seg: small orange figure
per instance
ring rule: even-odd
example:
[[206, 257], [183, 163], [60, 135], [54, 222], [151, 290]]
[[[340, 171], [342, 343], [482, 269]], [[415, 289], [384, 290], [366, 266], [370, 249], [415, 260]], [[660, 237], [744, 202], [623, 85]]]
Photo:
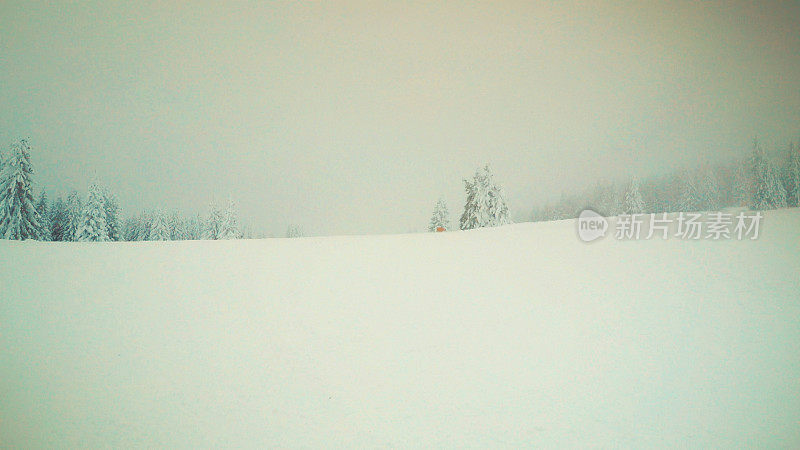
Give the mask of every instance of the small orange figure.
[[441, 226], [439, 226], [436, 228], [436, 232], [444, 232], [445, 230], [445, 228]]

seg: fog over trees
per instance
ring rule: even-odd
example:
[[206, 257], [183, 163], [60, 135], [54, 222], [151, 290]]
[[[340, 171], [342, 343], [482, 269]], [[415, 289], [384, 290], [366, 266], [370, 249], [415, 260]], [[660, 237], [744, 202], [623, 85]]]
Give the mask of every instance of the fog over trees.
[[[160, 208], [125, 215], [114, 194], [96, 180], [90, 181], [85, 199], [76, 191], [69, 192], [65, 199], [60, 195], [51, 200], [46, 191], [36, 192], [31, 147], [27, 140], [19, 140], [0, 156], [0, 234], [4, 239], [58, 241], [118, 241], [213, 240], [251, 238], [265, 236], [240, 225], [234, 196], [230, 196], [223, 209], [212, 202], [206, 215], [194, 214], [186, 216]], [[784, 149], [769, 154], [756, 139], [747, 158], [699, 167], [689, 167], [661, 176], [633, 177], [623, 184], [616, 181], [598, 181], [581, 195], [561, 195], [558, 201], [533, 207], [532, 221], [543, 221], [576, 218], [583, 209], [590, 208], [603, 215], [711, 211], [734, 207], [761, 210], [800, 206], [800, 144], [791, 143]], [[504, 192], [488, 164], [474, 172], [472, 178], [463, 180], [466, 198], [458, 225], [461, 230], [498, 226], [512, 223]], [[427, 231], [451, 230], [450, 214], [445, 200], [441, 197], [435, 204]], [[300, 237], [306, 235], [299, 224], [289, 224], [285, 237]]]
[[749, 155], [741, 160], [733, 160], [717, 164], [709, 164], [699, 167], [688, 167], [665, 175], [645, 177], [633, 177], [624, 187], [613, 181], [596, 183], [594, 187], [578, 195], [562, 195], [558, 201], [535, 207], [532, 216], [533, 221], [560, 220], [574, 218], [584, 209], [588, 207], [608, 217], [619, 214], [711, 211], [737, 207], [764, 210], [800, 206], [797, 195], [800, 176], [800, 157], [795, 143], [791, 143], [784, 149], [778, 149], [769, 156], [758, 141], [754, 141]]

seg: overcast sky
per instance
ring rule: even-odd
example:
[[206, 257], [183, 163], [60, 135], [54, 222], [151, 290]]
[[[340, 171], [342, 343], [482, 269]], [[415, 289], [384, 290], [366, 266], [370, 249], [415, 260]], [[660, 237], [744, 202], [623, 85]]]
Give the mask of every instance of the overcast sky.
[[155, 207], [205, 213], [210, 201], [236, 198], [242, 220], [279, 237], [290, 223], [298, 223], [310, 234], [388, 233], [425, 229], [437, 197], [445, 196], [456, 223], [464, 203], [463, 180], [488, 161], [506, 192], [514, 219], [526, 221], [535, 205], [601, 178], [619, 178], [743, 154], [756, 134], [767, 147], [783, 147], [800, 135], [800, 2], [670, 2], [657, 7], [651, 3], [547, 2], [364, 2], [70, 2], [46, 4], [0, 0], [0, 142], [5, 149], [20, 136], [30, 138], [37, 183], [53, 196], [77, 189], [85, 193], [88, 179], [95, 176], [117, 193], [126, 212]]

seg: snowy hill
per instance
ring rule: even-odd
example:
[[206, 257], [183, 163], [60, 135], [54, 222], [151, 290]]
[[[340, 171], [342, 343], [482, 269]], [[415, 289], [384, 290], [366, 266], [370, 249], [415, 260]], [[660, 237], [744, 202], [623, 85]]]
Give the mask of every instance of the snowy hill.
[[669, 240], [618, 241], [610, 237], [587, 245], [576, 237], [574, 221], [526, 224], [454, 233], [236, 241], [111, 243], [0, 242], [0, 443], [14, 447], [529, 447], [619, 446], [626, 447], [799, 447], [800, 435], [800, 209], [766, 212], [758, 240], [691, 241]]

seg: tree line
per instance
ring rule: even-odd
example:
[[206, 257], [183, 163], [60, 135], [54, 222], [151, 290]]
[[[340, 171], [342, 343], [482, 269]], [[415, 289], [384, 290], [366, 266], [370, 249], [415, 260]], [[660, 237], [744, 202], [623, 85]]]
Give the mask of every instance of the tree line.
[[761, 145], [755, 139], [751, 151], [747, 157], [727, 163], [710, 164], [699, 168], [679, 170], [669, 174], [641, 179], [635, 176], [622, 186], [612, 182], [596, 184], [579, 195], [570, 196], [562, 194], [559, 200], [534, 209], [532, 216], [534, 221], [561, 220], [577, 217], [583, 209], [590, 208], [605, 216], [624, 214], [714, 211], [728, 208], [749, 208], [753, 210], [765, 210], [800, 206], [800, 144], [790, 143], [784, 153], [775, 158], [768, 157]]
[[[686, 169], [665, 175], [642, 179], [634, 176], [626, 183], [598, 182], [592, 187], [577, 195], [562, 194], [559, 200], [535, 207], [531, 216], [532, 221], [551, 221], [577, 218], [584, 209], [591, 209], [605, 216], [629, 214], [716, 211], [726, 208], [749, 208], [755, 210], [764, 210], [800, 206], [800, 144], [790, 143], [785, 153], [776, 160], [768, 157], [760, 144], [754, 139], [752, 150], [747, 157], [735, 162], [704, 166], [698, 169]], [[467, 198], [459, 225], [460, 230], [501, 225], [510, 222], [507, 206], [502, 191], [493, 180], [490, 170], [488, 166], [477, 172], [472, 180], [464, 180]], [[446, 201], [440, 198], [435, 205], [428, 229], [434, 231], [451, 228]]]
[[[61, 241], [142, 241], [212, 239], [233, 239], [253, 237], [249, 230], [242, 231], [239, 225], [234, 202], [231, 198], [223, 210], [212, 204], [209, 215], [204, 219], [197, 215], [187, 217], [158, 210], [145, 211], [122, 220], [117, 198], [96, 181], [91, 183], [85, 200], [75, 190], [64, 199], [60, 197], [51, 203], [44, 191], [36, 198], [33, 192], [33, 170], [28, 141], [20, 140], [12, 145], [8, 156], [0, 154], [0, 238], [22, 240], [27, 239]], [[750, 155], [742, 160], [642, 179], [634, 177], [623, 185], [612, 182], [601, 182], [579, 195], [570, 196], [563, 194], [558, 201], [535, 208], [532, 215], [533, 222], [576, 218], [583, 209], [590, 208], [606, 216], [623, 214], [712, 211], [730, 207], [747, 207], [758, 210], [800, 206], [800, 144], [789, 143], [787, 154], [777, 161], [768, 157], [759, 143], [755, 140]], [[466, 200], [458, 225], [461, 230], [497, 226], [511, 223], [508, 206], [502, 189], [494, 180], [491, 168], [487, 165], [476, 171], [472, 178], [464, 180]], [[440, 198], [435, 204], [428, 231], [450, 230], [450, 220], [446, 202]], [[287, 230], [287, 237], [303, 237], [301, 228], [293, 223]]]
[[234, 203], [231, 198], [223, 211], [212, 204], [210, 215], [204, 219], [198, 215], [185, 218], [176, 213], [169, 214], [161, 210], [145, 211], [122, 220], [118, 199], [95, 180], [90, 184], [86, 198], [82, 198], [77, 191], [70, 192], [65, 201], [61, 196], [51, 203], [44, 191], [35, 199], [33, 191], [33, 168], [31, 162], [31, 147], [25, 139], [12, 144], [8, 157], [0, 153], [0, 238], [18, 240], [30, 239], [48, 241], [144, 241], [208, 239], [237, 239], [247, 236], [240, 229]]

